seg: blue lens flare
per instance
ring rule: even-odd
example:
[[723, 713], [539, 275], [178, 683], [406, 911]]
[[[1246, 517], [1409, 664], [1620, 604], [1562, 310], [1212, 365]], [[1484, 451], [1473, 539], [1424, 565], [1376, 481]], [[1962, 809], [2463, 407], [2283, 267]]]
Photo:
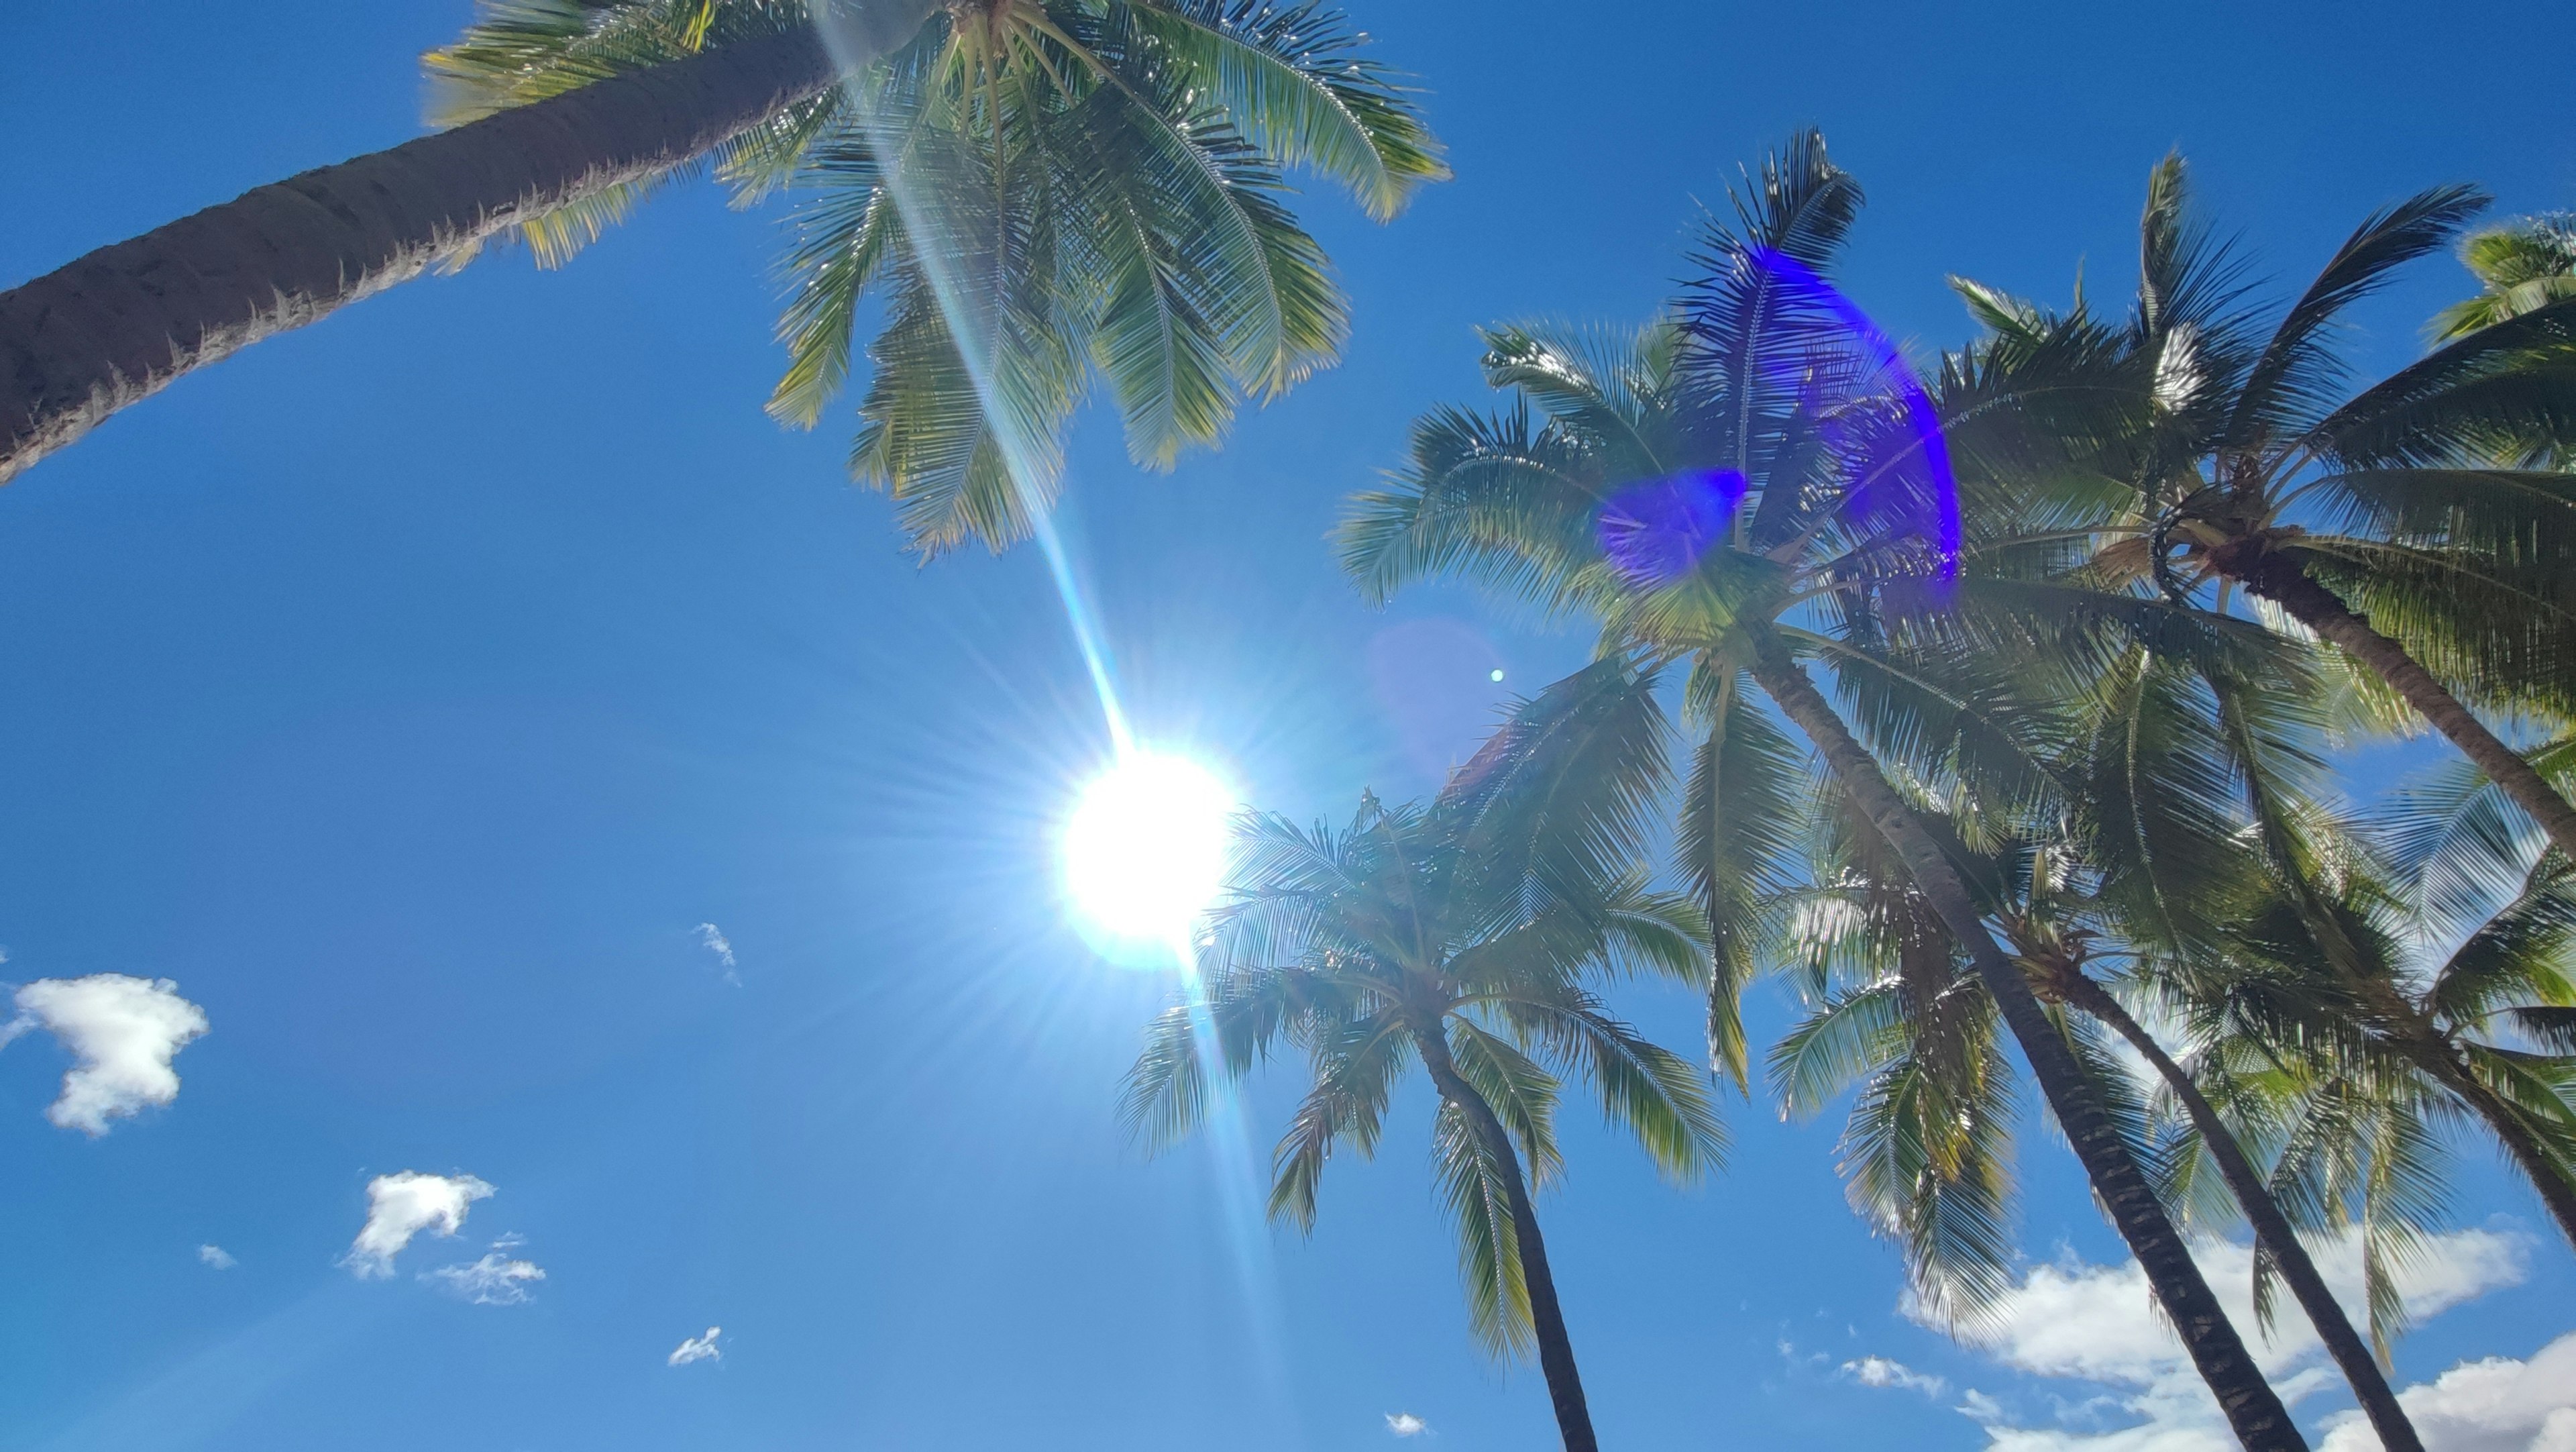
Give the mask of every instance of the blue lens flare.
[[1851, 412], [1854, 404], [1893, 405], [1897, 415], [1896, 440], [1859, 450], [1861, 468], [1846, 490], [1844, 513], [1855, 521], [1894, 512], [1902, 528], [1930, 547], [1935, 578], [1955, 580], [1961, 544], [1961, 522], [1954, 471], [1938, 409], [1892, 341], [1859, 306], [1803, 262], [1777, 249], [1755, 246], [1745, 250], [1748, 264], [1764, 273], [1794, 304], [1834, 319], [1849, 349], [1842, 369], [1809, 367], [1806, 377], [1836, 379], [1829, 385], [1811, 385], [1813, 411], [1830, 418]]
[[1727, 537], [1750, 485], [1740, 470], [1695, 471], [1631, 486], [1615, 493], [1600, 513], [1596, 527], [1601, 548], [1621, 573], [1640, 585], [1668, 585], [1694, 569], [1707, 547]]
[[[1776, 249], [1750, 245], [1734, 255], [1735, 265], [1759, 276], [1769, 317], [1797, 320], [1798, 339], [1758, 354], [1752, 377], [1731, 381], [1729, 406], [1768, 420], [1799, 416], [1818, 444], [1846, 461], [1841, 516], [1856, 536], [1879, 548], [1912, 546], [1935, 582], [1955, 580], [1962, 539], [1955, 476], [1938, 409], [1892, 341], [1856, 304], [1804, 263]], [[1740, 469], [1695, 470], [1627, 485], [1612, 492], [1595, 517], [1596, 540], [1609, 562], [1633, 584], [1650, 587], [1668, 586], [1696, 569], [1709, 548], [1737, 531], [1751, 482]]]

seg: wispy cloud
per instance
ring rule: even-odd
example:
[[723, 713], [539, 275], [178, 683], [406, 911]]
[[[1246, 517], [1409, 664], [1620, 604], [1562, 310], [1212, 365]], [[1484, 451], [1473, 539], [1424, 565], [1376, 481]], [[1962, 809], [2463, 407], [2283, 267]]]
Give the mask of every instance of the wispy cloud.
[[369, 1214], [342, 1263], [361, 1279], [390, 1278], [394, 1257], [425, 1229], [437, 1237], [452, 1237], [461, 1229], [471, 1203], [495, 1194], [494, 1186], [470, 1175], [443, 1176], [408, 1171], [375, 1177], [368, 1186]]
[[1943, 1377], [1916, 1371], [1895, 1360], [1872, 1355], [1841, 1364], [1841, 1373], [1867, 1387], [1917, 1391], [1937, 1399], [1945, 1394], [1948, 1384]]
[[[2053, 1400], [2052, 1412], [2041, 1425], [2020, 1425], [2000, 1399], [1970, 1390], [1958, 1410], [1986, 1425], [1995, 1452], [2224, 1452], [2235, 1445], [2218, 1408], [2194, 1371], [2182, 1346], [2152, 1304], [2145, 1277], [2133, 1260], [2107, 1267], [2070, 1259], [2036, 1269], [2004, 1299], [1979, 1343], [2008, 1366], [2036, 1376], [2091, 1382], [2109, 1394]], [[2431, 1237], [2398, 1276], [2410, 1313], [2426, 1317], [2524, 1278], [2525, 1239], [2491, 1230], [2468, 1230]], [[2250, 1349], [2285, 1401], [2294, 1402], [2336, 1382], [2311, 1325], [2290, 1306]], [[2230, 1242], [2202, 1242], [2194, 1255], [2234, 1323], [2251, 1334], [2258, 1325], [2251, 1302], [2251, 1247]], [[2315, 1247], [2321, 1272], [2359, 1319], [2361, 1276], [2357, 1239]], [[2446, 1452], [2491, 1452], [2487, 1444], [2461, 1443]], [[2373, 1444], [2351, 1442], [2343, 1452]]]
[[438, 1284], [449, 1293], [478, 1305], [516, 1305], [531, 1300], [530, 1283], [545, 1280], [545, 1271], [526, 1259], [508, 1259], [497, 1249], [474, 1262], [446, 1266], [423, 1273], [421, 1279]]
[[110, 1121], [174, 1102], [181, 1085], [172, 1063], [179, 1049], [208, 1031], [209, 1021], [201, 1008], [178, 995], [176, 983], [109, 973], [73, 979], [45, 979], [24, 985], [14, 994], [19, 1016], [0, 1028], [0, 1046], [35, 1028], [51, 1032], [75, 1060], [46, 1116], [53, 1124], [99, 1136], [109, 1131]]
[[1394, 1435], [1401, 1438], [1412, 1438], [1431, 1434], [1431, 1429], [1428, 1423], [1421, 1418], [1410, 1413], [1401, 1412], [1384, 1415], [1388, 1430]]
[[702, 1336], [686, 1339], [667, 1357], [667, 1365], [674, 1368], [705, 1360], [721, 1359], [723, 1354], [716, 1343], [722, 1331], [720, 1327], [710, 1326]]
[[724, 981], [739, 986], [738, 961], [732, 944], [715, 923], [703, 922], [694, 930], [701, 944], [716, 956], [723, 968]]
[[208, 1243], [198, 1246], [197, 1255], [202, 1264], [219, 1271], [233, 1269], [238, 1263], [236, 1258], [218, 1246]]

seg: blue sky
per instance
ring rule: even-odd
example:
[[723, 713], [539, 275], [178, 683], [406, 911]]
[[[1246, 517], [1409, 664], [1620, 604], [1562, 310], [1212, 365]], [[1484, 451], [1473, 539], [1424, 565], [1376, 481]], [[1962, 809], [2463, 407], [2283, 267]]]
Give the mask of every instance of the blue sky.
[[[387, 295], [186, 380], [0, 492], [0, 979], [172, 978], [212, 1028], [178, 1055], [179, 1096], [94, 1138], [47, 1121], [68, 1059], [40, 1032], [0, 1051], [0, 1449], [969, 1447], [1330, 1449], [1391, 1445], [1402, 1413], [1450, 1452], [1555, 1446], [1538, 1377], [1474, 1352], [1424, 1162], [1427, 1086], [1374, 1163], [1336, 1163], [1311, 1240], [1264, 1230], [1223, 1135], [1148, 1161], [1113, 1120], [1115, 1084], [1169, 981], [1095, 960], [1055, 901], [1052, 832], [1107, 743], [1054, 589], [1034, 552], [917, 566], [899, 553], [885, 501], [843, 482], [846, 409], [808, 436], [766, 421], [776, 221], [685, 188], [557, 274], [509, 253]], [[2576, 141], [2547, 88], [2495, 84], [2496, 32], [2423, 6], [1357, 3], [1386, 57], [1422, 75], [1460, 177], [1383, 229], [1328, 196], [1309, 207], [1356, 300], [1349, 359], [1166, 478], [1132, 470], [1107, 419], [1081, 425], [1064, 528], [1142, 734], [1219, 759], [1257, 801], [1306, 816], [1427, 789], [1505, 691], [1546, 681], [1583, 649], [1436, 588], [1371, 613], [1335, 574], [1320, 540], [1341, 496], [1393, 460], [1415, 411], [1474, 393], [1472, 324], [1520, 314], [1641, 317], [1679, 276], [1693, 210], [1796, 124], [1818, 124], [1872, 196], [1844, 282], [1893, 334], [1935, 346], [1964, 336], [1947, 271], [2059, 299], [2075, 273], [2122, 288], [2145, 170], [2179, 144], [2210, 207], [2281, 278], [2296, 278], [2368, 209], [2425, 184], [2471, 178], [2515, 211], [2576, 204]], [[1786, 1126], [1764, 1102], [1730, 1106], [1738, 1150], [1721, 1178], [1678, 1194], [1587, 1125], [1543, 1214], [1601, 1432], [1615, 1446], [1983, 1448], [1995, 1437], [1963, 1404], [2041, 1447], [2195, 1448], [2104, 1231], [2056, 1146], [2029, 1137], [2030, 1338], [1998, 1352], [1960, 1348], [1901, 1315], [1897, 1264], [1843, 1207], [1826, 1126]], [[278, 0], [256, 7], [18, 0], [0, 13], [0, 284], [271, 179], [417, 134], [417, 56], [467, 19], [465, 0]], [[2576, 1270], [2529, 1197], [2470, 1149], [2435, 1314], [2399, 1351], [2401, 1385], [2482, 1357], [2529, 1359], [2576, 1326]], [[423, 1232], [374, 1280], [343, 1265], [380, 1175], [478, 1179], [454, 1239]], [[2365, 312], [2357, 355], [2390, 366], [2461, 277], [2437, 261]], [[476, 1304], [423, 1274], [492, 1257], [543, 1268], [522, 1304]], [[1691, 1002], [1643, 991], [1622, 1006], [1678, 1047], [1697, 1033]], [[1279, 1120], [1275, 1083], [1247, 1106], [1256, 1157]], [[668, 1366], [680, 1343], [720, 1324], [722, 1356]], [[2313, 1423], [2345, 1404], [2328, 1386], [2300, 1403]]]

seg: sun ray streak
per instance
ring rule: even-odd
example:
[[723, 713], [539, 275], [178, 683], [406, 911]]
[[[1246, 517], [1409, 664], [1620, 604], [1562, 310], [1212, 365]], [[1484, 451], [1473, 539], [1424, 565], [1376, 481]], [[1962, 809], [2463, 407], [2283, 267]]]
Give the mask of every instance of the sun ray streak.
[[[1019, 435], [1011, 410], [996, 407], [985, 329], [948, 261], [925, 247], [919, 260], [1003, 455], [1007, 472], [1064, 610], [1066, 623], [1096, 695], [1117, 761], [1136, 757], [1138, 745], [1117, 691], [1113, 658], [1051, 513], [1045, 491], [1034, 487], [1033, 442]], [[1224, 1224], [1256, 1364], [1275, 1407], [1288, 1411], [1275, 1272], [1245, 1111], [1231, 1091], [1207, 1115]], [[841, 61], [848, 101], [881, 156], [901, 155], [894, 133], [872, 102], [864, 68], [847, 63], [857, 52], [829, 19], [835, 12], [818, 6], [816, 23], [827, 48]], [[909, 184], [901, 165], [885, 168], [885, 185], [912, 236], [939, 236], [937, 227], [925, 226], [924, 201]], [[1200, 1003], [1193, 945], [1185, 931], [1175, 935], [1170, 948], [1194, 1006]], [[1214, 1046], [1214, 1034], [1202, 1033], [1201, 1045]], [[1223, 1084], [1223, 1076], [1211, 1072], [1210, 1082]]]

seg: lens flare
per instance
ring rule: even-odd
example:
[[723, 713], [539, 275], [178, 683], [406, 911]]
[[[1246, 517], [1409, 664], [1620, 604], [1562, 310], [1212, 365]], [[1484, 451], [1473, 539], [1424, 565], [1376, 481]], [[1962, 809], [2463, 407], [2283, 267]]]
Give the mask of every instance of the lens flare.
[[1188, 758], [1150, 753], [1130, 754], [1084, 789], [1064, 838], [1066, 886], [1074, 905], [1101, 929], [1117, 937], [1162, 940], [1184, 938], [1221, 892], [1227, 865], [1234, 797], [1212, 771]]

